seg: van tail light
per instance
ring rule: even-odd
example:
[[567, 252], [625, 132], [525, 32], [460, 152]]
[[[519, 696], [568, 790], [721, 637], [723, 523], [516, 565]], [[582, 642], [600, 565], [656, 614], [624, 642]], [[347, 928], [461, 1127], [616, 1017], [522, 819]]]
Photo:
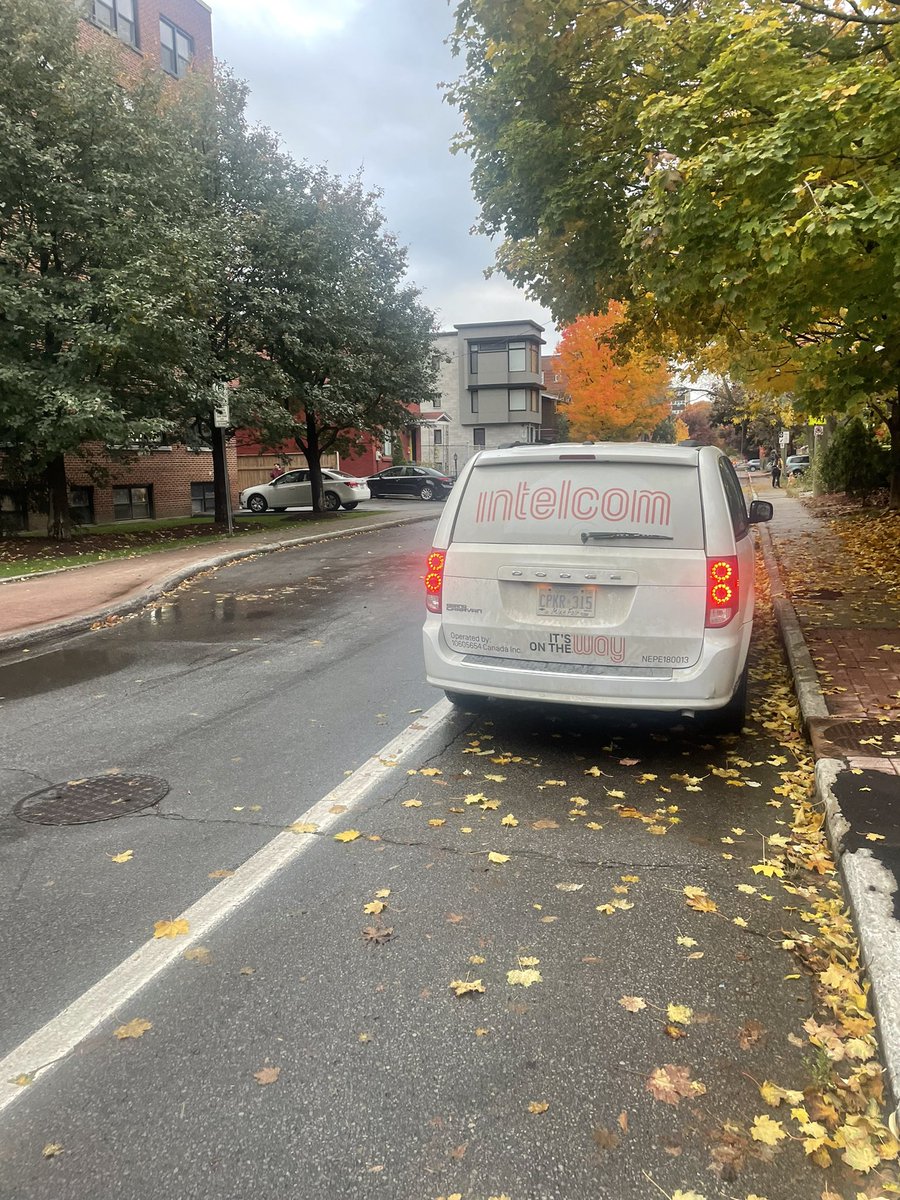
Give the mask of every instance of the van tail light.
[[707, 557], [707, 612], [705, 624], [707, 628], [720, 628], [730, 623], [737, 613], [739, 596], [738, 561], [736, 556]]
[[429, 612], [436, 613], [442, 613], [442, 590], [445, 561], [445, 552], [437, 549], [432, 549], [427, 558], [425, 578], [426, 607]]

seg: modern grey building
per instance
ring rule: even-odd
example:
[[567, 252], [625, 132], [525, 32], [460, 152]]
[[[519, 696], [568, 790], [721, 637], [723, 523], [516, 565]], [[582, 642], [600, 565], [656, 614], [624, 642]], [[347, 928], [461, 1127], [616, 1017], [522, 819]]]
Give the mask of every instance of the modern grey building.
[[541, 368], [542, 326], [530, 320], [463, 324], [436, 335], [432, 344], [439, 359], [438, 382], [440, 397], [433, 410], [422, 405], [422, 460], [454, 474], [476, 450], [517, 442], [526, 443], [542, 441], [542, 396], [546, 405]]

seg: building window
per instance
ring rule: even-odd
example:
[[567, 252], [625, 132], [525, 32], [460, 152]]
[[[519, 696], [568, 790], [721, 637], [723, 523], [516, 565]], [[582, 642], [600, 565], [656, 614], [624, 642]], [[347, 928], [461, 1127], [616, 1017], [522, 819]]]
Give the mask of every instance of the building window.
[[485, 428], [473, 428], [473, 445], [476, 449], [485, 447]]
[[192, 515], [199, 515], [215, 512], [215, 491], [213, 482], [199, 482], [190, 484], [191, 504]]
[[530, 366], [529, 369], [532, 374], [540, 374], [540, 354], [539, 345], [529, 341], [528, 345]]
[[69, 492], [69, 510], [72, 521], [79, 526], [94, 524], [93, 487], [70, 487]]
[[443, 446], [443, 430], [439, 428], [435, 428], [433, 431], [433, 442], [434, 446]]
[[184, 76], [189, 68], [194, 52], [193, 39], [165, 18], [160, 17], [161, 64], [168, 73], [179, 78]]
[[477, 414], [479, 410], [478, 393], [477, 389], [473, 389], [470, 394], [471, 398], [471, 410], [473, 414]]
[[530, 394], [531, 398], [531, 411], [536, 413], [540, 411], [540, 400], [539, 393], [533, 389]]
[[0, 487], [0, 532], [16, 532], [28, 528], [26, 497], [24, 491], [10, 487]]
[[113, 488], [113, 498], [114, 520], [119, 521], [146, 519], [152, 518], [152, 488], [148, 486], [126, 486]]
[[509, 372], [524, 372], [527, 368], [527, 351], [525, 341], [519, 342], [510, 342], [508, 345], [508, 368]]
[[528, 408], [528, 390], [523, 388], [509, 389], [509, 407], [510, 411], [526, 411]]
[[134, 0], [92, 0], [91, 15], [95, 22], [114, 33], [120, 40], [134, 47], [138, 46], [138, 34]]

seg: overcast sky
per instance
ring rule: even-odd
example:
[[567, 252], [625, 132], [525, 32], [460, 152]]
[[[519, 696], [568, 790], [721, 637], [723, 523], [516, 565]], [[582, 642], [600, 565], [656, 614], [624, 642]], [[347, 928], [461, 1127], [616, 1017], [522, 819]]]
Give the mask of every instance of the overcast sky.
[[435, 311], [442, 329], [464, 322], [530, 318], [545, 326], [545, 338], [551, 348], [556, 337], [549, 314], [500, 275], [485, 281], [483, 271], [494, 261], [491, 242], [469, 232], [479, 213], [469, 186], [469, 159], [450, 154], [449, 144], [460, 123], [459, 114], [444, 101], [438, 84], [454, 79], [461, 71], [444, 42], [452, 26], [452, 7], [444, 0], [225, 0], [212, 0], [214, 51], [251, 87], [250, 116], [278, 132], [290, 153], [346, 177], [361, 167], [367, 185], [383, 190], [382, 206], [390, 228], [409, 249], [410, 277], [422, 289], [424, 302]]

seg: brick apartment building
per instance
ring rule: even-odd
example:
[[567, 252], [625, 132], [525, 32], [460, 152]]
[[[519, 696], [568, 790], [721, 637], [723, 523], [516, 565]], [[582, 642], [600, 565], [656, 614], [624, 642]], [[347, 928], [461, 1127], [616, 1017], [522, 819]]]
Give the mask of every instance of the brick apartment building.
[[122, 45], [121, 60], [126, 71], [138, 71], [146, 66], [162, 70], [174, 78], [180, 78], [192, 69], [211, 70], [213, 62], [211, 7], [202, 0], [90, 0], [80, 31], [80, 41], [86, 45], [103, 43], [112, 36]]
[[[213, 464], [210, 450], [192, 450], [184, 445], [161, 445], [110, 456], [99, 446], [83, 446], [78, 453], [65, 456], [72, 514], [79, 525], [213, 512]], [[203, 0], [90, 0], [80, 24], [79, 39], [83, 46], [116, 44], [125, 75], [149, 69], [162, 70], [175, 81], [195, 69], [211, 72], [213, 61], [211, 9]], [[25, 528], [43, 521], [30, 513], [26, 491], [3, 482], [0, 462], [0, 533]], [[226, 450], [233, 493], [238, 487], [237, 461], [233, 443]]]

